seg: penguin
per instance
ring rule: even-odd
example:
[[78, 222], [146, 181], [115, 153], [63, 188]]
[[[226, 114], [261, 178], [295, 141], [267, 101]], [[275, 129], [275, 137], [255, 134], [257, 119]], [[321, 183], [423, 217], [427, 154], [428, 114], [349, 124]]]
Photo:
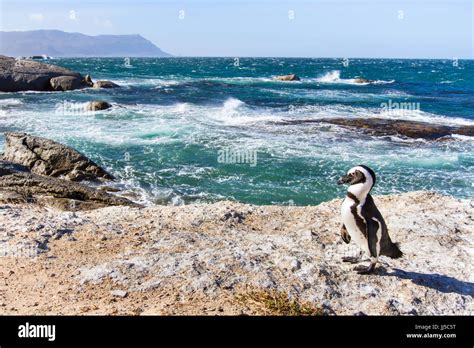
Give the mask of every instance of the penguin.
[[[370, 258], [370, 266], [365, 266], [359, 265], [353, 269], [360, 274], [368, 274], [373, 272], [380, 255], [384, 255], [393, 258], [399, 258], [403, 256], [398, 243], [393, 243], [390, 238], [385, 221], [376, 206], [370, 192], [376, 181], [376, 176], [373, 170], [364, 165], [359, 165], [352, 168], [343, 176], [337, 181], [338, 185], [345, 184], [350, 184], [347, 193], [341, 207], [341, 216], [342, 220], [341, 237], [345, 243], [349, 243], [352, 239]], [[361, 261], [361, 255], [358, 257], [343, 257], [343, 262], [357, 263]]]

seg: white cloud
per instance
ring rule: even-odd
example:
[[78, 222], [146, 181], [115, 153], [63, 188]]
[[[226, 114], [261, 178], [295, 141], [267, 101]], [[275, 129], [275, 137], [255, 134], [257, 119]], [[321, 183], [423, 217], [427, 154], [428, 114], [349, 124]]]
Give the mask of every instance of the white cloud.
[[33, 14], [29, 14], [29, 18], [31, 21], [42, 22], [44, 19], [44, 15], [40, 13], [31, 13]]

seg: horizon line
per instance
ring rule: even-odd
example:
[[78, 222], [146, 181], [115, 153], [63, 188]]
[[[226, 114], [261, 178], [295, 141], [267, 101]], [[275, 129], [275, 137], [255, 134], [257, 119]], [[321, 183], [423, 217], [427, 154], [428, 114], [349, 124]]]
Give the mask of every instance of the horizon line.
[[[205, 56], [201, 55], [177, 55], [169, 54], [169, 56], [134, 56], [130, 55], [116, 56], [73, 56], [75, 55], [67, 56], [46, 56], [50, 59], [75, 58], [103, 58], [118, 59], [129, 58], [162, 59], [185, 58], [214, 58], [233, 59], [237, 58], [242, 59], [273, 59], [277, 58], [282, 59], [323, 59], [342, 60], [346, 59], [353, 60], [371, 59], [376, 60], [446, 60], [453, 61], [454, 59], [461, 60], [474, 60], [474, 58], [444, 57], [433, 58], [431, 57], [352, 57], [318, 56], [240, 56], [234, 55], [230, 56], [226, 55]], [[31, 55], [14, 57], [0, 53], [1, 55], [13, 58], [23, 57], [26, 58], [31, 57]], [[32, 56], [40, 56], [46, 54], [38, 54]]]

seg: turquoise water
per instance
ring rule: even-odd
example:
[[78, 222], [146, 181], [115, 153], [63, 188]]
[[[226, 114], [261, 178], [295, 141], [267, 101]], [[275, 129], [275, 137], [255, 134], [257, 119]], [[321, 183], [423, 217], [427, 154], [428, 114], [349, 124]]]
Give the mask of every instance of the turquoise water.
[[[76, 148], [112, 172], [119, 179], [116, 186], [136, 193], [139, 200], [158, 203], [208, 202], [223, 199], [232, 199], [248, 203], [309, 205], [343, 196], [344, 188], [335, 184], [338, 177], [355, 164], [365, 164], [377, 171], [378, 181], [373, 193], [388, 194], [424, 189], [471, 199], [474, 195], [474, 143], [472, 138], [462, 137], [450, 142], [430, 142], [389, 137], [373, 137], [337, 127], [313, 124], [279, 125], [274, 122], [289, 119], [314, 119], [332, 117], [379, 117], [416, 120], [453, 125], [474, 125], [474, 61], [426, 60], [395, 60], [353, 59], [345, 67], [341, 59], [227, 58], [195, 58], [131, 59], [128, 67], [124, 59], [107, 58], [83, 59], [56, 59], [51, 62], [90, 75], [95, 79], [109, 79], [124, 87], [116, 90], [84, 90], [59, 93], [0, 93], [0, 131], [22, 131], [56, 140]], [[82, 103], [96, 99], [102, 99], [115, 104], [111, 110], [93, 113], [79, 111], [68, 103]], [[222, 163], [218, 155], [225, 149], [238, 151], [255, 157], [247, 163]], [[275, 82], [271, 76], [296, 72], [301, 78], [301, 82]], [[413, 103], [410, 110], [387, 110], [382, 103]], [[352, 81], [357, 76], [377, 81], [373, 84], [361, 85]]]

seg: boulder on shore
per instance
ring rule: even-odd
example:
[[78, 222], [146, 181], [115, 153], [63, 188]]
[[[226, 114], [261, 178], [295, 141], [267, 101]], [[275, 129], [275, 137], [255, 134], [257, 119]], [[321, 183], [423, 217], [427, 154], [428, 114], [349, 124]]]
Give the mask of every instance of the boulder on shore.
[[100, 190], [78, 183], [76, 183], [52, 177], [47, 177], [29, 172], [19, 171], [4, 175], [0, 174], [0, 202], [14, 200], [19, 201], [37, 203], [44, 205], [53, 206], [65, 210], [88, 210], [103, 207], [121, 205], [140, 206], [125, 198], [113, 195], [102, 190]]
[[45, 138], [33, 136], [23, 133], [14, 133], [10, 132], [5, 134], [5, 143], [3, 160], [9, 161], [20, 164], [30, 169], [32, 173], [55, 177], [61, 177], [67, 180], [73, 181], [90, 180], [113, 180], [114, 177], [87, 157], [75, 150], [59, 143]]
[[64, 210], [88, 210], [102, 207], [118, 205], [140, 206], [129, 200], [109, 193], [113, 188], [108, 189], [91, 187], [68, 180], [99, 179], [109, 179], [113, 177], [77, 151], [47, 139], [16, 133], [6, 133], [5, 153], [0, 163], [0, 203], [36, 203], [41, 206], [46, 205], [55, 207]]
[[57, 91], [63, 91], [79, 89], [84, 88], [89, 86], [85, 81], [84, 79], [78, 78], [74, 76], [58, 76], [60, 77], [55, 77], [50, 79], [50, 83], [52, 90]]
[[97, 80], [97, 81], [93, 83], [93, 88], [117, 88], [121, 87], [119, 85], [114, 83], [110, 81], [104, 80]]
[[29, 172], [28, 168], [22, 165], [8, 161], [0, 160], [0, 176], [8, 175], [20, 172]]
[[365, 133], [377, 136], [402, 136], [410, 138], [419, 138], [429, 140], [435, 140], [441, 138], [450, 136], [454, 134], [469, 136], [474, 136], [474, 126], [449, 126], [424, 122], [391, 119], [373, 118], [326, 118], [328, 119], [287, 120], [279, 122], [277, 124], [290, 125], [308, 123], [325, 123], [359, 129]]
[[105, 110], [111, 108], [112, 106], [111, 104], [105, 101], [99, 100], [95, 101], [92, 101], [88, 103], [86, 107], [87, 111], [96, 111]]
[[84, 81], [84, 77], [79, 73], [55, 65], [24, 59], [17, 59], [10, 57], [0, 55], [0, 92], [12, 92], [32, 90], [39, 91], [66, 90], [68, 86], [72, 89], [86, 88], [90, 86]]
[[287, 75], [277, 76], [273, 77], [273, 80], [284, 81], [300, 81], [300, 78], [295, 74], [291, 74]]

